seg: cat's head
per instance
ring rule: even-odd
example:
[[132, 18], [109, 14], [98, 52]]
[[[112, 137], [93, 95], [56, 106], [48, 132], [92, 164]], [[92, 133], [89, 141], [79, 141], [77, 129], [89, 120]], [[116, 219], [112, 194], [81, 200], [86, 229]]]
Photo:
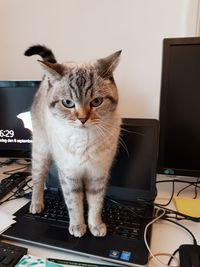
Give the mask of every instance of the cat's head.
[[45, 62], [46, 61], [40, 61], [42, 66], [45, 71], [45, 80], [47, 88], [47, 104], [51, 112], [56, 116], [61, 119], [67, 120], [67, 122], [75, 126], [87, 128], [105, 121], [111, 122], [111, 120], [115, 118], [115, 113], [117, 112], [118, 100], [118, 94], [116, 85], [113, 77], [113, 73], [118, 63], [120, 57], [121, 51], [119, 51], [105, 58], [100, 59], [90, 63], [78, 63], [70, 62], [62, 64]]

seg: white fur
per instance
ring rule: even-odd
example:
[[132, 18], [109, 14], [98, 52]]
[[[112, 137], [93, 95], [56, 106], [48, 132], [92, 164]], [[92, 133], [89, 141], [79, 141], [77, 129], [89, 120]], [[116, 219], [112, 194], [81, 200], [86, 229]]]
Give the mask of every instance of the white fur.
[[[51, 146], [53, 156], [58, 166], [64, 170], [71, 175], [83, 176], [83, 174], [88, 173], [92, 176], [93, 175], [105, 176], [108, 172], [112, 163], [113, 157], [116, 151], [116, 147], [118, 139], [118, 135], [114, 132], [115, 130], [110, 129], [110, 136], [106, 136], [108, 137], [103, 140], [101, 135], [97, 133], [95, 129], [81, 127], [79, 128], [67, 123], [67, 119], [64, 124], [62, 120], [58, 120], [60, 119], [54, 117], [48, 109], [46, 109], [46, 117], [49, 119], [46, 119], [47, 124], [46, 126], [49, 143]], [[112, 142], [115, 143], [114, 147], [109, 146], [104, 150], [98, 153], [98, 143], [107, 142], [112, 136]], [[113, 140], [113, 136], [116, 136], [116, 140]]]

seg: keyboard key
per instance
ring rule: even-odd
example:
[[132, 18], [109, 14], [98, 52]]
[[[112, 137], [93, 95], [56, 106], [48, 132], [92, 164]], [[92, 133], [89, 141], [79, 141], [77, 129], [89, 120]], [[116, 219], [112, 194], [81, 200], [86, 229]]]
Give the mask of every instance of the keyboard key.
[[26, 254], [27, 254], [27, 249], [23, 247], [10, 244], [2, 242], [0, 242], [0, 266], [3, 267], [14, 267], [21, 258]]

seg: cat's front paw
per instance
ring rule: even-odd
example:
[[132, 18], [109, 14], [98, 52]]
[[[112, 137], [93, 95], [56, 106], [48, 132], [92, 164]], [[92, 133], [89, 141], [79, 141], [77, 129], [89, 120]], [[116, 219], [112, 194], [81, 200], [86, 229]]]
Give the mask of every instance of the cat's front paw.
[[76, 237], [82, 237], [86, 232], [87, 228], [86, 224], [82, 224], [78, 225], [71, 225], [69, 226], [69, 230], [70, 234]]
[[37, 202], [39, 203], [32, 202], [29, 209], [30, 213], [34, 214], [39, 213], [41, 213], [44, 209], [44, 203], [42, 202]]
[[102, 237], [106, 235], [107, 233], [107, 229], [106, 224], [102, 223], [98, 225], [89, 225], [90, 233], [91, 231], [92, 235], [96, 236], [97, 237]]

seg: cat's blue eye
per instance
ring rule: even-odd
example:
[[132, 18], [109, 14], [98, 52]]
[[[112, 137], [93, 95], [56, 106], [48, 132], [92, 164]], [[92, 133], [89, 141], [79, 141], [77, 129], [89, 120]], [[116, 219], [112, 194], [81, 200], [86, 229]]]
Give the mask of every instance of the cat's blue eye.
[[101, 105], [103, 101], [103, 98], [101, 97], [97, 97], [95, 98], [90, 102], [90, 106], [93, 107], [97, 107]]
[[71, 100], [67, 99], [63, 99], [62, 102], [63, 105], [68, 108], [74, 108], [75, 107], [75, 103]]

